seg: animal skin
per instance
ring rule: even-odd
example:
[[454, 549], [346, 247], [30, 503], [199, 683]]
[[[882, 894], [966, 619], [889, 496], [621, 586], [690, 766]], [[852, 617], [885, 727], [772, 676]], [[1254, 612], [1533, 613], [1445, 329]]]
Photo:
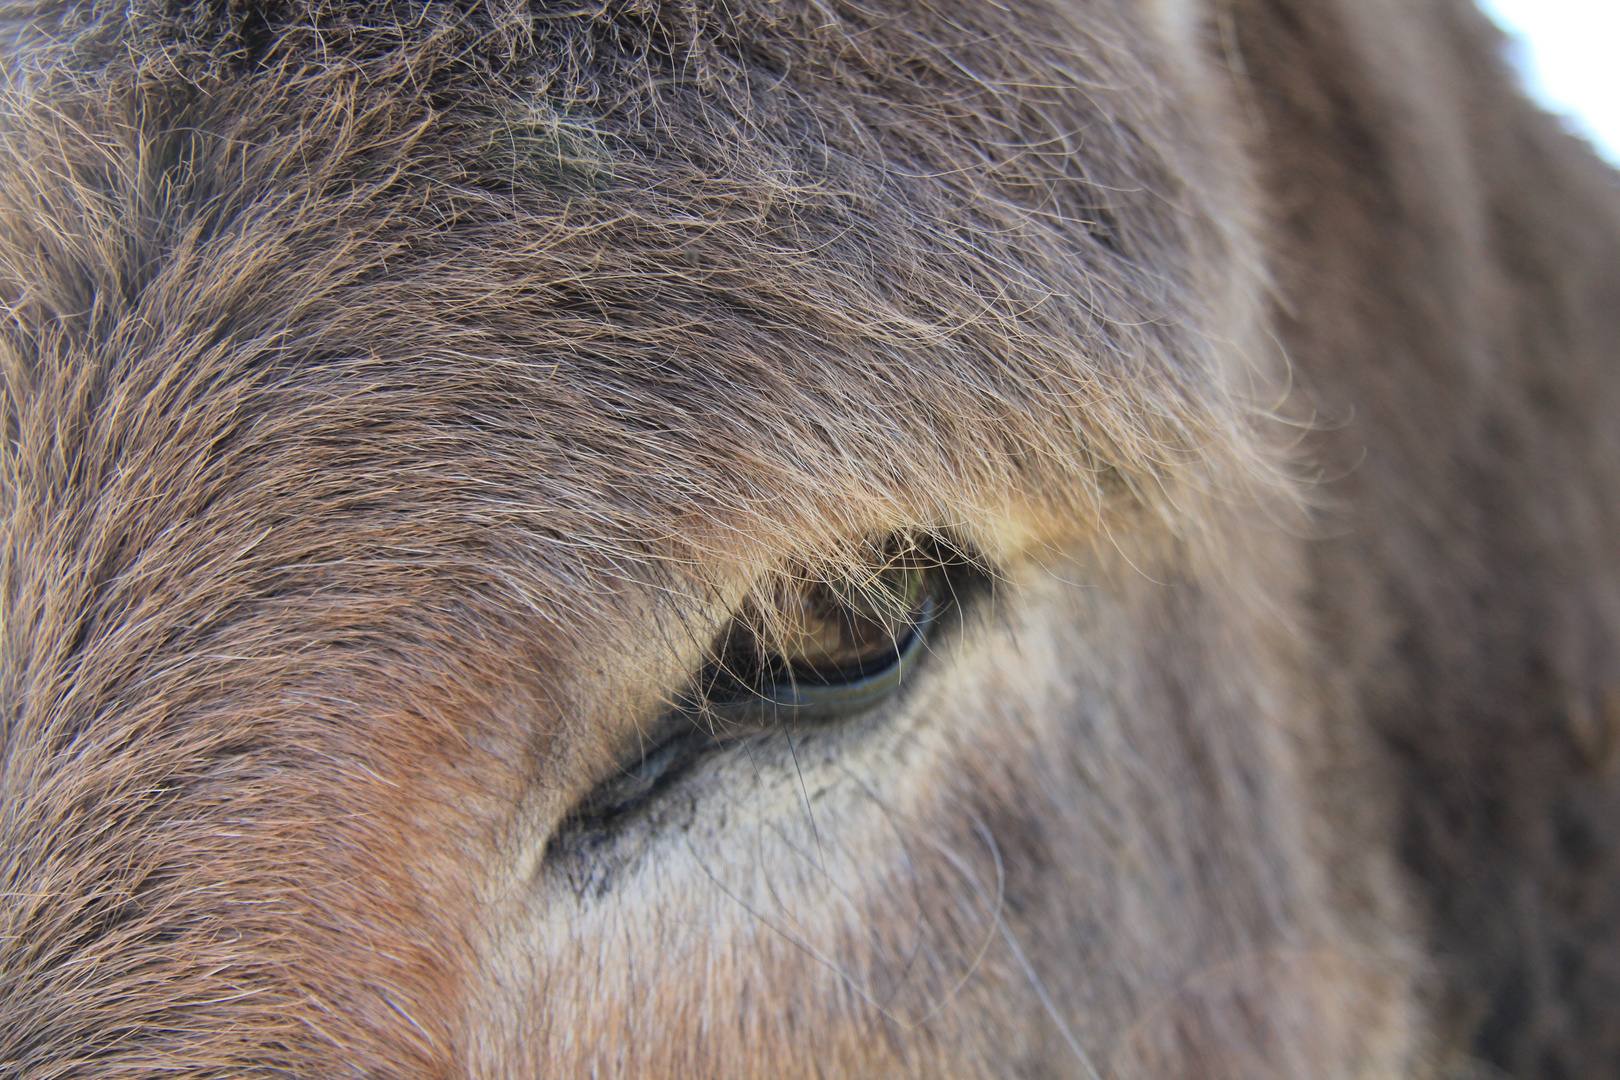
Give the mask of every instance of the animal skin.
[[[1597, 1080], [1620, 1075], [1620, 179], [1518, 92], [1496, 32], [1466, 0], [242, 0], [10, 0], [0, 7], [0, 492], [0, 1076], [8, 1080], [1069, 1077], [1085, 1080]], [[857, 617], [889, 634], [881, 693], [839, 667], [823, 712], [758, 713], [770, 670], [846, 647]], [[726, 699], [744, 645], [777, 665]]]

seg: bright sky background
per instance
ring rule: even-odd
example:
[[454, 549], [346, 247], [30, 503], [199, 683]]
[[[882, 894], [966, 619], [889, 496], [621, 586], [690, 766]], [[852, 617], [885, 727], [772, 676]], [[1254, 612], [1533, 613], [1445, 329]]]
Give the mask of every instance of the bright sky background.
[[1591, 139], [1612, 163], [1620, 164], [1620, 0], [1480, 0], [1480, 5], [1524, 45], [1513, 53], [1524, 73], [1526, 87], [1551, 111], [1569, 116], [1572, 128]]

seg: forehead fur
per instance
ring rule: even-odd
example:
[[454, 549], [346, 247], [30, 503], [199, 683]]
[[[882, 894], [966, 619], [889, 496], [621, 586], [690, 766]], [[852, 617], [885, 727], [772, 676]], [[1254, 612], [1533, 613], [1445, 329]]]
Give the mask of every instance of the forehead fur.
[[[198, 408], [210, 423], [298, 416], [300, 437], [255, 450], [237, 441], [244, 463], [283, 462], [316, 447], [345, 444], [346, 474], [456, 500], [572, 540], [717, 542], [711, 533], [864, 532], [897, 518], [935, 523], [1025, 500], [1095, 505], [1109, 488], [1160, 499], [1168, 476], [1252, 469], [1219, 314], [1192, 306], [1225, 226], [1209, 206], [1232, 182], [1189, 155], [1191, 118], [1144, 55], [1134, 7], [997, 8], [843, 13], [772, 4], [657, 17], [633, 7], [540, 15], [529, 37], [513, 12], [480, 8], [460, 26], [370, 30], [368, 14], [314, 10], [257, 25], [105, 18], [50, 33], [99, 58], [115, 39], [126, 49], [90, 80], [39, 60], [9, 109], [2, 270], [19, 295], [12, 345], [20, 367], [96, 368], [86, 419], [92, 428], [120, 396], [159, 428]], [[429, 463], [457, 444], [479, 447], [489, 465], [478, 478], [434, 476]], [[12, 382], [22, 410], [41, 406], [38, 373]], [[149, 439], [199, 465], [194, 445], [153, 429]], [[353, 59], [311, 70], [308, 55], [336, 47]], [[88, 17], [75, 8], [36, 16], [35, 26]]]

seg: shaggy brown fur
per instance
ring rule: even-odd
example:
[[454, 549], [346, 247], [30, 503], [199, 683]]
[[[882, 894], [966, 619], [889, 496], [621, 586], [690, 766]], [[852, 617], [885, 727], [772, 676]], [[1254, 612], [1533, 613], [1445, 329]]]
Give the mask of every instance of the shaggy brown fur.
[[[1485, 21], [1462, 0], [1062, 0], [348, 3], [134, 4], [24, 0], [3, 7], [6, 85], [0, 120], [0, 265], [4, 531], [0, 574], [0, 1077], [949, 1077], [1599, 1077], [1620, 1067], [1620, 296], [1620, 185], [1589, 153], [1518, 98]], [[770, 734], [709, 757], [626, 827], [581, 840], [571, 814], [686, 687], [727, 616], [795, 566], [853, 575], [888, 537], [920, 537], [973, 558], [991, 584], [964, 600], [899, 698], [845, 724]]]

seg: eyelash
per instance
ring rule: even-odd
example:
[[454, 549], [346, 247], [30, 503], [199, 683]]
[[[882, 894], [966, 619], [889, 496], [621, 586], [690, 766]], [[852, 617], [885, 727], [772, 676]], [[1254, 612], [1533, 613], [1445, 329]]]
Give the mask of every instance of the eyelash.
[[[696, 692], [682, 704], [701, 713], [716, 727], [777, 728], [837, 720], [873, 708], [894, 692], [920, 659], [919, 654], [945, 603], [941, 571], [902, 566], [897, 573], [906, 578], [905, 607], [895, 605], [888, 621], [863, 603], [860, 594], [841, 600], [829, 586], [815, 583], [801, 589], [800, 597], [815, 597], [803, 607], [819, 606], [831, 615], [822, 624], [843, 623], [842, 636], [876, 642], [877, 649], [858, 653], [853, 662], [826, 666], [796, 662], [783, 652], [788, 633], [774, 633], [757, 618], [734, 619], [715, 652], [717, 657], [696, 680]], [[866, 587], [884, 592], [884, 584]]]

